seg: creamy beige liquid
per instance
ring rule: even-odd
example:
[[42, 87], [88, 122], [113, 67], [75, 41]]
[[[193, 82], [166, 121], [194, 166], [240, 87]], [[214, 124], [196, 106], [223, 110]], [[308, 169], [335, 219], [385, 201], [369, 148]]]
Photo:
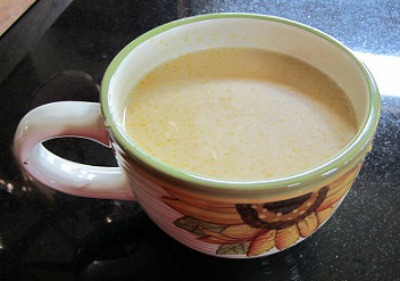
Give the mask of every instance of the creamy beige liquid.
[[136, 143], [146, 151], [162, 161], [172, 166], [203, 177], [233, 180], [257, 180], [275, 178], [301, 172], [320, 164], [338, 153], [355, 135], [357, 128], [353, 110], [344, 92], [329, 78], [318, 70], [296, 59], [279, 54], [256, 49], [238, 49], [232, 48], [201, 51], [179, 57], [160, 66], [148, 74], [134, 89], [125, 110], [124, 123], [128, 133]]

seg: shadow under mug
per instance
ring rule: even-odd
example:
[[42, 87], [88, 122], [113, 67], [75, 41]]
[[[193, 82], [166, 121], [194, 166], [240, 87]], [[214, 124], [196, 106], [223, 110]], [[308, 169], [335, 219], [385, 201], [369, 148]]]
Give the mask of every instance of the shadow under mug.
[[[345, 47], [333, 38], [313, 28], [282, 18], [251, 14], [209, 14], [178, 20], [153, 29], [128, 44], [114, 59], [109, 66], [102, 81], [100, 103], [76, 102], [61, 102], [51, 103], [32, 110], [21, 120], [15, 136], [14, 152], [19, 163], [28, 176], [54, 189], [77, 196], [129, 200], [137, 200], [148, 215], [161, 229], [186, 246], [209, 255], [232, 258], [246, 258], [264, 256], [284, 250], [310, 236], [332, 215], [351, 187], [371, 146], [380, 114], [380, 97], [374, 80], [367, 68]], [[289, 55], [307, 62], [327, 74], [346, 92], [355, 112], [359, 129], [353, 140], [336, 155], [319, 166], [299, 174], [265, 181], [225, 181], [202, 178], [185, 172], [160, 161], [141, 149], [125, 132], [122, 123], [122, 113], [128, 95], [135, 84], [152, 68], [180, 55], [199, 50], [224, 47], [240, 47], [264, 49]], [[66, 136], [73, 136], [91, 139], [113, 148], [119, 165], [115, 168], [84, 165], [60, 158], [44, 148], [41, 143], [46, 140]]]

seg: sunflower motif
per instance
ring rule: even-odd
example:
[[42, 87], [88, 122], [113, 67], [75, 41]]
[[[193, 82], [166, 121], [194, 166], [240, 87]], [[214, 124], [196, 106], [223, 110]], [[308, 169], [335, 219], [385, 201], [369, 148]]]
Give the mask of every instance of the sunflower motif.
[[174, 222], [176, 226], [192, 233], [201, 241], [219, 245], [215, 254], [224, 255], [245, 255], [252, 257], [264, 254], [273, 249], [282, 250], [294, 245], [299, 239], [308, 237], [318, 229], [334, 212], [352, 185], [361, 166], [361, 164], [341, 177], [313, 192], [291, 199], [259, 204], [252, 204], [244, 203], [230, 204], [204, 200], [199, 200], [193, 197], [167, 189], [165, 190], [173, 197], [163, 197], [162, 199], [169, 207], [184, 215]]

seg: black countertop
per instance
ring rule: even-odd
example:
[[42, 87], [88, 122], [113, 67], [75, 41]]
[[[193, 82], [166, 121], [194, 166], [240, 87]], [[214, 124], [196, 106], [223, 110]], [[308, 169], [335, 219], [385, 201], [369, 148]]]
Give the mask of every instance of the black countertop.
[[[0, 68], [7, 66], [11, 70], [0, 78], [0, 280], [400, 280], [400, 106], [400, 2], [396, 0], [372, 1], [353, 0], [327, 1], [312, 0], [304, 1], [223, 1], [209, 0], [191, 1], [187, 0], [165, 1], [159, 0], [143, 1], [121, 0], [117, 1], [75, 0], [56, 21], [25, 46], [8, 45], [7, 36], [24, 36], [24, 32], [13, 35], [13, 27], [0, 41], [0, 50], [29, 47], [22, 60], [18, 61], [17, 52], [10, 52], [11, 58], [0, 60]], [[152, 223], [136, 202], [79, 198], [59, 193], [46, 188], [27, 185], [22, 179], [11, 153], [11, 143], [18, 122], [29, 109], [41, 104], [57, 100], [98, 100], [97, 86], [109, 62], [123, 46], [139, 35], [158, 25], [178, 18], [211, 12], [253, 12], [287, 17], [320, 29], [335, 37], [354, 50], [368, 65], [377, 79], [383, 99], [382, 114], [372, 152], [368, 155], [357, 181], [336, 213], [317, 233], [295, 247], [273, 256], [249, 260], [230, 260], [203, 255], [183, 246], [165, 234]], [[115, 165], [112, 152], [84, 140], [52, 140], [47, 146], [61, 155], [70, 159], [98, 165]], [[40, 13], [40, 5], [47, 0], [40, 0], [25, 17], [33, 13]], [[48, 9], [61, 1], [47, 1], [50, 5], [41, 5]], [[10, 60], [16, 63], [10, 67]]]

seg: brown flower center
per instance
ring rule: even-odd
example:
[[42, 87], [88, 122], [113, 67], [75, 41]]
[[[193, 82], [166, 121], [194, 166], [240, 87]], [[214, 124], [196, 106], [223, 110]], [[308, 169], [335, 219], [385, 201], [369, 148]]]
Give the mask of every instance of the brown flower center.
[[272, 229], [280, 229], [288, 227], [298, 222], [308, 216], [318, 208], [324, 200], [329, 189], [326, 185], [317, 192], [311, 193], [291, 199], [261, 204], [236, 204], [236, 209], [245, 223], [255, 228]]

